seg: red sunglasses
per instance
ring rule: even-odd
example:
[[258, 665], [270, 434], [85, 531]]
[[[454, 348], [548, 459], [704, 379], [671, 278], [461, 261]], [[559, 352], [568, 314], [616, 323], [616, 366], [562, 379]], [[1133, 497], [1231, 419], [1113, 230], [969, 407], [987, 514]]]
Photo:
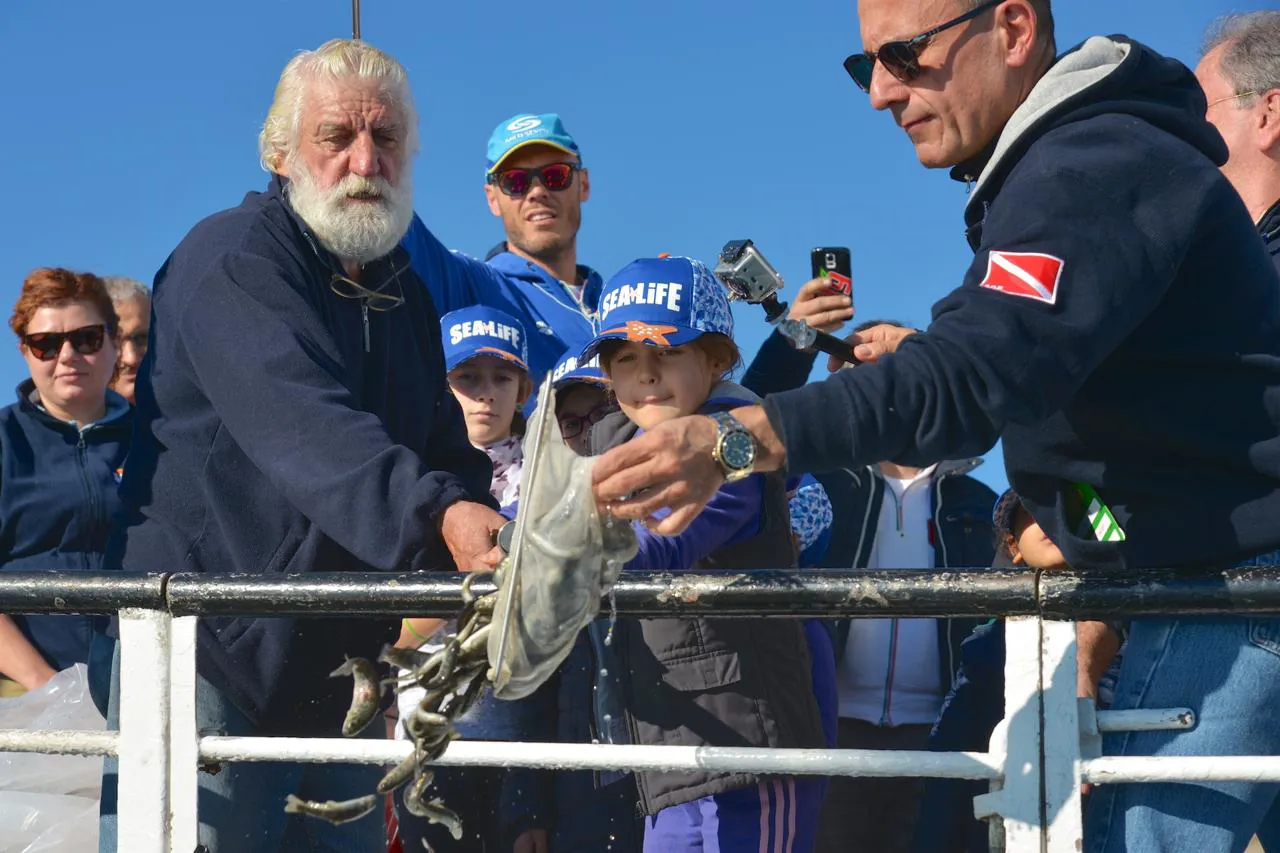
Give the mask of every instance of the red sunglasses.
[[548, 191], [559, 192], [568, 189], [572, 183], [574, 173], [580, 169], [580, 165], [565, 163], [557, 163], [535, 168], [512, 168], [490, 174], [487, 179], [487, 183], [494, 184], [508, 197], [519, 197], [530, 191], [535, 180], [541, 183]]
[[76, 352], [82, 355], [89, 355], [99, 352], [105, 343], [106, 331], [104, 324], [95, 324], [64, 332], [42, 332], [23, 335], [22, 342], [39, 361], [51, 361], [58, 357], [65, 343], [69, 341]]

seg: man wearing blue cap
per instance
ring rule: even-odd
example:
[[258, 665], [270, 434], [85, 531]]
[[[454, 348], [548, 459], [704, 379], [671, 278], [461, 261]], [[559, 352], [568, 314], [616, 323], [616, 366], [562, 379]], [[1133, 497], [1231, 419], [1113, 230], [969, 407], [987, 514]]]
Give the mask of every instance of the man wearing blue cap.
[[[530, 368], [535, 387], [566, 351], [579, 351], [591, 338], [601, 278], [594, 270], [577, 264], [576, 239], [581, 220], [581, 203], [589, 198], [590, 182], [577, 145], [557, 114], [518, 114], [498, 124], [488, 142], [485, 192], [491, 212], [502, 219], [507, 239], [488, 254], [487, 265], [455, 253], [456, 261], [484, 272], [445, 277], [422, 275], [439, 312], [444, 313], [478, 303], [494, 307], [518, 317], [529, 332]], [[420, 258], [432, 258], [440, 250], [438, 242], [416, 215], [403, 242], [417, 268]]]

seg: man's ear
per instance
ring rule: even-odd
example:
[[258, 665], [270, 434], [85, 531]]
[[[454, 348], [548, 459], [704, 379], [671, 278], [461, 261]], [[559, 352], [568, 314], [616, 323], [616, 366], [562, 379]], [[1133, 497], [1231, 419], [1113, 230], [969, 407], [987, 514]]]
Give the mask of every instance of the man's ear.
[[501, 217], [502, 213], [498, 203], [497, 196], [498, 191], [493, 184], [486, 183], [484, 187], [485, 196], [490, 210], [492, 214], [497, 217]]
[[588, 200], [590, 193], [590, 186], [589, 171], [585, 168], [580, 170], [578, 177], [580, 182], [580, 201], [584, 201]]
[[1280, 159], [1280, 87], [1262, 92], [1258, 97], [1261, 103], [1255, 106], [1258, 112], [1256, 129], [1260, 151], [1276, 159]]
[[1035, 61], [1038, 44], [1041, 40], [1039, 34], [1047, 24], [1038, 20], [1036, 13], [1029, 0], [1012, 0], [995, 9], [996, 20], [995, 27], [1004, 37], [1003, 45], [1006, 65], [1011, 68], [1023, 67]]

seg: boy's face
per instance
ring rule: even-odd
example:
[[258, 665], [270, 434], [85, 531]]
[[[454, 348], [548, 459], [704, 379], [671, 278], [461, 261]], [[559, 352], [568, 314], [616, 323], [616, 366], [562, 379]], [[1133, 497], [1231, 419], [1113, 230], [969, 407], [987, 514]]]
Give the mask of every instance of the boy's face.
[[714, 364], [704, 350], [695, 345], [661, 348], [626, 340], [615, 352], [607, 366], [615, 395], [621, 408], [632, 422], [647, 430], [669, 420], [693, 414], [704, 404], [713, 384], [728, 366]]
[[1068, 568], [1067, 564], [1060, 549], [1046, 536], [1041, 528], [1025, 509], [1019, 509], [1015, 516], [1012, 534], [1013, 540], [1010, 549], [1012, 559], [1015, 564], [1043, 570], [1058, 570]]
[[448, 373], [449, 387], [462, 408], [470, 442], [477, 447], [486, 447], [510, 436], [513, 419], [518, 408], [524, 404], [531, 390], [527, 374], [517, 366], [496, 357], [480, 356], [459, 365]]
[[610, 401], [608, 393], [603, 387], [585, 383], [574, 383], [557, 396], [557, 419], [566, 445], [575, 453], [582, 456], [589, 455], [591, 450], [590, 433], [591, 427], [608, 414], [617, 411], [617, 406]]

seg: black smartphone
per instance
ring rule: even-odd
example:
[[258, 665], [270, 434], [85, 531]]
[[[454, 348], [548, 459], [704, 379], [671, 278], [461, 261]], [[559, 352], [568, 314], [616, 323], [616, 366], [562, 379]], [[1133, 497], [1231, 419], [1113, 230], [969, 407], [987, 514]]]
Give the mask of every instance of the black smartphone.
[[833, 293], [839, 293], [852, 298], [851, 259], [849, 248], [841, 247], [818, 247], [811, 251], [811, 272], [813, 278], [827, 278]]

